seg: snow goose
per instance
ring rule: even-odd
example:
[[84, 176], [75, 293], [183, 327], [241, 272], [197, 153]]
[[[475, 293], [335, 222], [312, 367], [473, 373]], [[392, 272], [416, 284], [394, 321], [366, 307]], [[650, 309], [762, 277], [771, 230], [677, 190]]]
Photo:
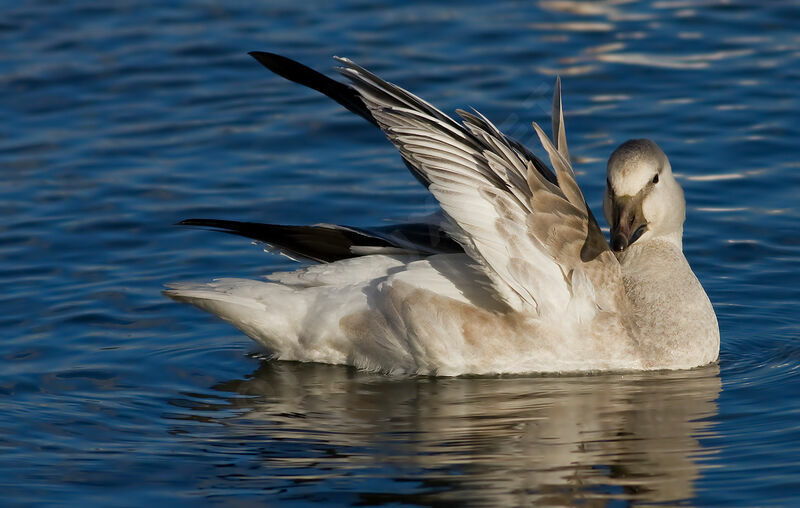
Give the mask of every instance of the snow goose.
[[686, 201], [665, 154], [652, 140], [640, 139], [624, 142], [608, 159], [604, 211], [612, 232], [609, 245], [576, 183], [567, 146], [559, 80], [556, 84], [552, 120], [552, 140], [533, 123], [553, 170], [522, 145], [504, 135], [480, 113], [458, 110], [460, 123], [404, 89], [383, 80], [348, 59], [338, 57], [339, 71], [352, 85], [338, 82], [287, 58], [269, 53], [253, 52], [255, 59], [280, 75], [320, 91], [382, 129], [410, 169], [440, 203], [442, 212], [430, 222], [368, 230], [335, 225], [287, 226], [192, 218], [181, 224], [208, 227], [257, 239], [287, 254], [320, 262], [291, 272], [275, 273], [263, 281], [222, 278], [209, 283], [174, 283], [164, 294], [222, 317], [269, 350], [276, 359], [344, 364], [391, 373], [442, 375], [684, 369], [715, 362], [719, 349], [719, 329], [712, 305], [681, 251]]

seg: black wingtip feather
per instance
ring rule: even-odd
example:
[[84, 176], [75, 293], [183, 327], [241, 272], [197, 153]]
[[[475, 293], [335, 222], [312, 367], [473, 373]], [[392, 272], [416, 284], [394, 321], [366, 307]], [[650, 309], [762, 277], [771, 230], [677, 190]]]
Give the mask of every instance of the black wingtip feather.
[[211, 219], [188, 219], [179, 222], [178, 225], [206, 227], [218, 231], [246, 237], [272, 245], [292, 255], [320, 262], [330, 262], [362, 255], [370, 252], [369, 248], [360, 252], [358, 248], [368, 247], [388, 249], [393, 253], [404, 253], [425, 256], [438, 253], [463, 253], [463, 248], [451, 238], [439, 226], [426, 223], [415, 223], [384, 226], [368, 230], [352, 227], [328, 225], [302, 226], [268, 224]]
[[362, 117], [374, 125], [378, 125], [371, 113], [361, 99], [357, 91], [350, 86], [330, 78], [319, 72], [291, 59], [274, 53], [259, 51], [252, 51], [248, 53], [266, 68], [286, 79], [311, 88], [331, 98], [352, 112]]
[[352, 250], [352, 246], [393, 247], [393, 244], [383, 239], [366, 234], [354, 229], [331, 226], [302, 226], [269, 224], [212, 219], [188, 219], [179, 222], [180, 225], [206, 227], [218, 231], [250, 238], [276, 247], [292, 255], [320, 262], [331, 262], [356, 256]]
[[[364, 118], [376, 127], [380, 127], [378, 123], [355, 89], [345, 84], [328, 77], [321, 73], [292, 59], [274, 53], [259, 51], [251, 51], [247, 53], [272, 72], [288, 80], [313, 89], [329, 97], [350, 111]], [[404, 162], [413, 175], [426, 187], [430, 185], [430, 181], [411, 162], [404, 158]], [[348, 61], [350, 60], [334, 57], [339, 61]]]

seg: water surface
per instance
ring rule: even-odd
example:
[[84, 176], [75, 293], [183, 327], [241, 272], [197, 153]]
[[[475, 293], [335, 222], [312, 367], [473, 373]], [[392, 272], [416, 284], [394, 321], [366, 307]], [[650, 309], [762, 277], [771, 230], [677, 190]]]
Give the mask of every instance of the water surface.
[[[42, 2], [9, 3], [0, 22], [0, 213], [0, 319], [5, 338], [0, 344], [0, 487], [7, 504], [142, 505], [146, 503], [219, 504], [349, 504], [610, 505], [645, 503], [708, 505], [794, 505], [800, 500], [800, 327], [796, 312], [800, 298], [798, 111], [800, 72], [800, 9], [791, 2], [575, 2], [558, 0], [528, 6], [514, 2], [435, 7], [412, 3], [342, 2], [338, 7], [281, 1], [254, 6], [121, 1], [104, 6]], [[448, 110], [472, 106], [530, 147], [538, 146], [529, 121], [547, 124], [555, 74], [563, 76], [567, 130], [581, 185], [599, 217], [605, 160], [616, 145], [630, 138], [651, 137], [665, 149], [687, 195], [684, 250], [717, 309], [722, 335], [720, 364], [687, 372], [562, 377], [394, 378], [333, 366], [271, 362], [246, 337], [210, 316], [160, 296], [163, 283], [226, 276], [255, 278], [296, 265], [240, 238], [173, 227], [181, 218], [205, 217], [301, 224], [324, 222], [366, 226], [415, 217], [435, 210], [435, 203], [403, 167], [393, 148], [370, 126], [320, 95], [271, 75], [245, 54], [249, 50], [274, 50], [323, 70], [333, 67], [332, 54], [347, 56]]]

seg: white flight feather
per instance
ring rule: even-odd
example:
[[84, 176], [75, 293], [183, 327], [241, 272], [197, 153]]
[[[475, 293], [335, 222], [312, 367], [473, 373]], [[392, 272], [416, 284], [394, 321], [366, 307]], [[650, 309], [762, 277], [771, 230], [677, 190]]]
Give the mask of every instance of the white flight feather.
[[[460, 237], [468, 254], [483, 267], [503, 300], [516, 309], [531, 307], [541, 316], [563, 314], [571, 298], [570, 281], [564, 277], [564, 271], [552, 257], [542, 250], [539, 243], [524, 228], [526, 217], [535, 212], [530, 206], [532, 193], [527, 180], [529, 171], [536, 169], [506, 142], [494, 125], [478, 113], [459, 112], [467, 120], [465, 129], [425, 102], [406, 92], [378, 80], [366, 71], [345, 60], [341, 60], [346, 66], [341, 73], [350, 78], [390, 140], [397, 146], [406, 158], [414, 163], [432, 183], [429, 188], [456, 227], [464, 232]], [[580, 196], [568, 187], [568, 200], [573, 203]], [[559, 166], [556, 174], [565, 173], [564, 165]], [[481, 126], [469, 120], [481, 121]]]

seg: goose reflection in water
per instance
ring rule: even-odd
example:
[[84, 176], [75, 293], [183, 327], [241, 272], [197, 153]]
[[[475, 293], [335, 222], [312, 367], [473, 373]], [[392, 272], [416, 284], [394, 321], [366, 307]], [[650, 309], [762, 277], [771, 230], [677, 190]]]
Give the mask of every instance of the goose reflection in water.
[[[344, 486], [360, 502], [409, 502], [422, 504], [465, 501], [494, 505], [542, 504], [557, 505], [587, 504], [594, 506], [621, 500], [644, 502], [673, 502], [692, 498], [703, 469], [703, 458], [716, 452], [701, 441], [712, 436], [721, 384], [718, 365], [688, 371], [567, 377], [388, 378], [334, 366], [264, 361], [250, 379], [229, 381], [214, 387], [217, 391], [235, 393], [221, 408], [237, 410], [221, 419], [234, 442], [258, 464], [234, 475], [241, 481], [285, 481], [282, 491], [288, 494], [301, 486], [325, 490], [321, 482], [352, 477], [382, 478], [377, 487], [368, 480]], [[386, 494], [386, 481], [403, 482], [399, 494]], [[204, 421], [211, 406], [203, 404]]]

